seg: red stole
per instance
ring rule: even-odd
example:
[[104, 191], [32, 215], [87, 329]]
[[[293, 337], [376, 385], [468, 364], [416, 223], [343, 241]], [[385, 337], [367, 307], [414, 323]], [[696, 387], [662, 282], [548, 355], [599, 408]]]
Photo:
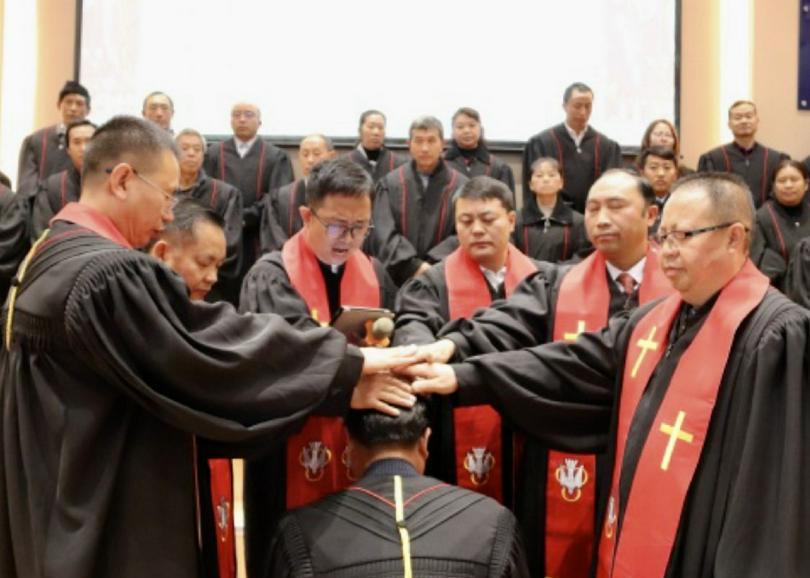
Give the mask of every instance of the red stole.
[[89, 230], [115, 243], [127, 248], [132, 248], [131, 244], [116, 227], [112, 220], [106, 215], [95, 209], [87, 205], [76, 202], [71, 202], [66, 205], [51, 219], [50, 224], [56, 221], [62, 220], [73, 223]]
[[[595, 531], [595, 503], [596, 459], [595, 455], [567, 452], [549, 451], [546, 491], [545, 575], [557, 578], [576, 578], [589, 575]], [[563, 278], [556, 304], [553, 340], [574, 341], [582, 331], [596, 331], [607, 326], [610, 301], [610, 293], [604, 256], [597, 251], [572, 268]], [[657, 246], [650, 244], [647, 253], [642, 282], [639, 288], [639, 300], [642, 304], [673, 292], [672, 287], [660, 269], [657, 252]]]
[[[480, 492], [503, 503], [503, 457], [500, 415], [490, 405], [454, 408], [454, 442], [457, 485]], [[460, 247], [445, 259], [445, 280], [447, 287], [450, 319], [469, 318], [479, 308], [487, 306], [492, 302], [488, 284], [478, 264]], [[509, 296], [524, 278], [537, 270], [533, 262], [510, 243], [508, 250], [504, 283], [506, 296]]]
[[231, 459], [208, 459], [210, 474], [211, 504], [214, 517], [219, 578], [236, 578], [236, 571], [234, 518], [233, 503], [234, 505]]
[[[301, 431], [289, 437], [287, 444], [286, 469], [286, 490], [287, 508], [293, 508], [307, 504], [328, 494], [348, 487], [351, 481], [348, 475], [348, 464], [343, 464], [346, 440], [341, 417], [330, 417], [310, 416]], [[304, 237], [305, 228], [289, 239], [282, 248], [282, 257], [285, 269], [293, 286], [306, 303], [313, 319], [325, 326], [331, 321], [325, 282], [318, 260]], [[351, 253], [346, 263], [340, 286], [340, 300], [343, 305], [370, 307], [380, 307], [380, 287], [371, 260], [359, 250]]]
[[640, 576], [651, 578], [664, 576], [686, 499], [706, 439], [718, 393], [736, 332], [740, 324], [761, 302], [769, 288], [769, 281], [749, 260], [735, 277], [724, 287], [704, 324], [679, 361], [641, 453], [629, 495], [620, 536], [616, 537], [616, 524], [619, 510], [618, 487], [629, 429], [638, 404], [653, 372], [666, 350], [670, 328], [680, 309], [682, 301], [679, 295], [673, 295], [652, 309], [633, 330], [626, 355], [621, 394], [612, 487], [604, 529], [600, 540], [598, 574], [599, 578]]

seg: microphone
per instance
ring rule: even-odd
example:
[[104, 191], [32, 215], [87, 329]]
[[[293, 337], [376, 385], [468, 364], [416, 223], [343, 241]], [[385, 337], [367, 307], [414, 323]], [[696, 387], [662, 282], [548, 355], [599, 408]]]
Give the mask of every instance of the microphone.
[[370, 335], [375, 342], [379, 342], [390, 339], [394, 331], [394, 323], [392, 319], [388, 317], [380, 317], [374, 321], [371, 328]]

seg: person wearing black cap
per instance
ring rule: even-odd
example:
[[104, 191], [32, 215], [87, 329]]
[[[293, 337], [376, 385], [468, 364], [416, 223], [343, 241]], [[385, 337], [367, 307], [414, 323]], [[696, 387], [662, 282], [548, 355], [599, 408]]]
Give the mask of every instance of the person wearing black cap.
[[25, 138], [20, 151], [17, 184], [17, 192], [26, 195], [36, 194], [39, 182], [43, 181], [49, 176], [71, 167], [72, 163], [66, 151], [67, 145], [65, 137], [67, 125], [85, 119], [90, 111], [90, 95], [86, 88], [76, 81], [67, 81], [59, 93], [57, 106], [60, 116], [60, 123], [40, 129]]
[[514, 516], [492, 498], [423, 475], [430, 431], [425, 400], [418, 400], [413, 408], [401, 411], [398, 417], [389, 417], [375, 411], [349, 411], [345, 420], [349, 438], [348, 453], [352, 472], [363, 477], [346, 490], [329, 496], [311, 505], [292, 511], [283, 518], [271, 546], [270, 564], [257, 576], [276, 578], [337, 575], [356, 577], [467, 576], [524, 578], [529, 576]]

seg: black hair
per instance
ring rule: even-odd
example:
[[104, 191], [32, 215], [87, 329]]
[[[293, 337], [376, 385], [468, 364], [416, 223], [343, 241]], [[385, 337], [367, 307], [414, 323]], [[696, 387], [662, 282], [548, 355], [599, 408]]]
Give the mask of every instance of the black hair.
[[615, 174], [623, 174], [631, 178], [635, 183], [638, 191], [644, 199], [645, 205], [649, 206], [655, 202], [656, 196], [652, 186], [649, 181], [638, 173], [637, 169], [631, 167], [629, 168], [618, 168], [610, 169], [601, 176], [604, 177]]
[[587, 85], [581, 82], [574, 82], [565, 89], [563, 99], [563, 103], [567, 104], [571, 97], [574, 91], [591, 93], [593, 95], [592, 89]]
[[643, 149], [639, 155], [637, 164], [639, 169], [643, 169], [649, 156], [653, 156], [673, 162], [676, 168], [678, 167], [678, 159], [674, 150], [667, 147], [659, 146], [654, 146]]
[[11, 189], [11, 182], [9, 178], [6, 174], [1, 171], [0, 172], [0, 185], [4, 186], [9, 189]]
[[400, 414], [396, 417], [381, 413], [375, 410], [362, 410], [350, 409], [344, 419], [345, 425], [351, 438], [366, 448], [391, 445], [404, 446], [411, 446], [419, 440], [429, 425], [427, 402], [422, 398], [418, 398], [412, 409], [400, 409]]
[[358, 131], [361, 131], [364, 123], [368, 117], [374, 115], [378, 115], [382, 117], [385, 123], [387, 123], [386, 117], [384, 113], [378, 110], [374, 109], [370, 109], [365, 111], [361, 114], [358, 127]]
[[87, 89], [77, 81], [69, 80], [64, 85], [62, 89], [60, 90], [57, 103], [61, 103], [66, 96], [73, 94], [79, 95], [85, 98], [88, 108], [90, 107], [91, 101], [90, 95]]
[[150, 121], [130, 116], [116, 116], [98, 128], [88, 144], [84, 157], [82, 176], [84, 181], [97, 174], [101, 174], [119, 162], [132, 162], [137, 163], [136, 169], [146, 172], [156, 163], [163, 152], [168, 151], [178, 157], [178, 147], [170, 134]]
[[337, 194], [347, 196], [359, 197], [366, 196], [373, 199], [374, 183], [369, 174], [361, 167], [347, 158], [341, 157], [322, 161], [314, 166], [307, 180], [306, 189], [307, 206], [316, 207], [329, 195]]
[[78, 127], [85, 126], [90, 126], [97, 130], [97, 125], [88, 120], [84, 120], [76, 121], [68, 124], [66, 128], [65, 137], [65, 141], [69, 147], [70, 139], [70, 134], [73, 129]]
[[512, 198], [512, 192], [505, 184], [498, 180], [487, 176], [482, 175], [474, 177], [467, 182], [456, 195], [454, 199], [454, 203], [459, 199], [482, 200], [498, 199], [503, 206], [508, 212], [514, 210], [514, 204]]
[[201, 202], [191, 197], [182, 197], [173, 210], [174, 220], [167, 224], [156, 240], [155, 238], [146, 249], [147, 253], [158, 240], [172, 238], [183, 240], [192, 239], [194, 235], [194, 227], [200, 223], [207, 223], [216, 227], [224, 232], [225, 222], [220, 215]]

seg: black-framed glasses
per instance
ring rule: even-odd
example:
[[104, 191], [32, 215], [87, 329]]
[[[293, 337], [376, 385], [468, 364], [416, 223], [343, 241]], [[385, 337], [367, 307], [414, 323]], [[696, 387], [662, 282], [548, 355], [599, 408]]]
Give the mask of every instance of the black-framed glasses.
[[[180, 199], [176, 196], [176, 192], [170, 193], [146, 177], [140, 174], [138, 170], [131, 166], [130, 167], [132, 173], [139, 179], [154, 189], [157, 190], [163, 194], [171, 209], [175, 208]], [[111, 174], [114, 168], [108, 168], [104, 170], [107, 174]]]
[[[706, 233], [727, 228], [737, 223], [735, 220], [734, 222], [728, 222], [712, 226], [689, 230], [675, 230], [667, 232], [659, 232], [655, 235], [655, 239], [658, 244], [662, 246], [668, 242], [678, 245], [695, 236]], [[746, 232], [749, 230], [746, 227]]]
[[311, 213], [316, 219], [325, 229], [327, 237], [334, 239], [338, 239], [343, 237], [348, 233], [353, 240], [356, 234], [360, 233], [362, 238], [366, 238], [374, 227], [371, 223], [367, 223], [356, 225], [346, 225], [334, 223], [328, 223], [322, 220], [317, 214], [315, 210], [311, 210]]

